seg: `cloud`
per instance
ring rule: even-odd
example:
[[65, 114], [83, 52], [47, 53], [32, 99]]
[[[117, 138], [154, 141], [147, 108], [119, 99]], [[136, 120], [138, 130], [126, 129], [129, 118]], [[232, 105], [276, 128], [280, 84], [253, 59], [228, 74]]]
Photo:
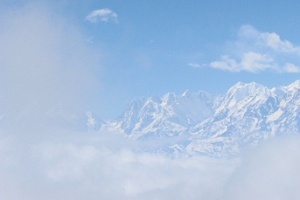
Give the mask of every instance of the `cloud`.
[[279, 138], [268, 141], [259, 146], [246, 150], [239, 159], [216, 159], [205, 157], [180, 157], [173, 159], [160, 154], [142, 151], [137, 152], [138, 142], [128, 140], [113, 132], [83, 133], [67, 131], [63, 132], [52, 132], [52, 137], [44, 136], [33, 140], [29, 139], [21, 140], [12, 135], [0, 138], [1, 149], [0, 154], [0, 185], [2, 189], [0, 194], [3, 199], [43, 199], [47, 200], [58, 199], [72, 199], [76, 200], [87, 199], [165, 199], [207, 199], [211, 200], [224, 199], [277, 199], [297, 199], [300, 191], [296, 189], [300, 182], [299, 163], [300, 155], [299, 138], [295, 137]]
[[105, 22], [111, 21], [118, 22], [118, 15], [114, 12], [111, 10], [107, 8], [103, 9], [96, 10], [92, 12], [88, 15], [86, 16], [85, 20], [86, 20], [92, 23], [97, 23], [99, 20]]
[[[300, 47], [294, 45], [290, 42], [286, 40], [282, 40], [278, 34], [274, 33], [265, 32], [261, 32], [249, 25], [243, 25], [239, 30], [238, 34], [238, 38], [234, 41], [229, 42], [226, 47], [226, 54], [222, 55], [220, 60], [214, 61], [209, 64], [209, 66], [218, 69], [234, 72], [246, 71], [254, 73], [269, 70], [281, 73], [300, 73], [300, 67], [293, 63], [299, 63]], [[289, 62], [285, 61], [289, 59]]]
[[296, 189], [300, 182], [300, 175], [299, 171], [300, 165], [299, 158], [300, 160], [300, 143], [299, 136], [290, 136], [286, 137], [282, 137], [274, 138], [253, 149], [246, 151], [242, 158], [241, 165], [233, 172], [228, 180], [224, 189], [224, 199], [229, 199], [233, 200], [242, 199], [248, 200], [253, 199], [297, 199], [300, 194], [299, 190]]
[[237, 63], [235, 59], [230, 58], [227, 56], [223, 56], [221, 57], [221, 61], [215, 61], [211, 63], [210, 64], [211, 67], [219, 69], [226, 70], [233, 72], [238, 72], [243, 70], [246, 71], [253, 72], [257, 72], [262, 71], [268, 69], [275, 69], [277, 66], [273, 63], [273, 59], [270, 57], [266, 55], [262, 55], [257, 53], [252, 52], [248, 52], [243, 55], [240, 63]]
[[189, 66], [195, 68], [200, 68], [201, 66], [197, 63], [188, 63]]
[[87, 91], [95, 90], [99, 87], [99, 83], [95, 76], [90, 72], [95, 68], [99, 68], [98, 56], [87, 44], [84, 39], [84, 35], [74, 26], [65, 19], [53, 13], [47, 4], [39, 3], [41, 4], [28, 4], [22, 8], [2, 10], [0, 24], [2, 28], [0, 34], [0, 66], [1, 70], [0, 77], [0, 83], [1, 87], [0, 96], [0, 116], [4, 116], [1, 121], [1, 125], [4, 124], [11, 128], [17, 129], [38, 129], [37, 125], [42, 126], [54, 127], [54, 125], [63, 124], [62, 121], [67, 122], [72, 126], [76, 120], [74, 117], [84, 112], [87, 99], [92, 98], [92, 94]]
[[286, 63], [286, 65], [285, 65], [283, 70], [289, 73], [300, 73], [300, 67], [295, 66], [295, 65], [290, 63]]
[[154, 153], [136, 152], [134, 148], [137, 144], [120, 137], [114, 133], [99, 133], [95, 134], [70, 132], [53, 132], [53, 137], [41, 137], [36, 140], [20, 140], [11, 136], [6, 138], [1, 137], [0, 172], [1, 179], [0, 184], [1, 188], [0, 193], [2, 199], [46, 199], [72, 199], [76, 200], [87, 199], [172, 199], [220, 199], [221, 189], [229, 174], [235, 167], [235, 161], [218, 160], [204, 157], [182, 158], [173, 159]]

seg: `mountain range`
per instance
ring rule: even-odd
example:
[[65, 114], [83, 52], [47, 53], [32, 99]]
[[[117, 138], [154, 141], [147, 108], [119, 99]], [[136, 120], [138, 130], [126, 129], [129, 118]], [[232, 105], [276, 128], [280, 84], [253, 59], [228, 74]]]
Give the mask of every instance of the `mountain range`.
[[180, 95], [169, 93], [162, 96], [152, 96], [145, 98], [138, 98], [129, 103], [120, 117], [115, 120], [109, 121], [100, 120], [95, 113], [73, 108], [67, 103], [48, 104], [29, 104], [22, 109], [14, 107], [6, 112], [3, 105], [0, 110], [0, 130], [11, 130], [17, 132], [26, 132], [61, 129], [76, 131], [102, 132], [109, 134], [113, 132], [122, 135], [130, 140], [141, 141], [143, 151], [157, 152], [174, 156], [180, 156], [205, 155], [215, 157], [224, 157], [238, 155], [243, 148], [257, 145], [270, 138], [277, 136], [298, 134], [300, 130], [300, 79], [287, 86], [282, 86], [269, 89], [265, 86], [254, 82], [250, 83], [238, 83], [234, 85], [224, 94], [213, 94], [203, 91], [194, 92], [186, 91]]
[[194, 93], [186, 91], [181, 95], [177, 95], [173, 93], [168, 93], [160, 97], [156, 96], [135, 99], [128, 105], [123, 113], [118, 119], [102, 124], [101, 131], [118, 131], [126, 137], [135, 140], [149, 140], [158, 142], [165, 141], [159, 148], [151, 150], [174, 154], [197, 155], [206, 155], [216, 157], [224, 157], [239, 154], [242, 148], [249, 146], [256, 145], [267, 139], [275, 136], [291, 134], [297, 134], [300, 129], [300, 80], [289, 85], [270, 89], [257, 83], [238, 83], [233, 86], [224, 94], [217, 95], [202, 91]]

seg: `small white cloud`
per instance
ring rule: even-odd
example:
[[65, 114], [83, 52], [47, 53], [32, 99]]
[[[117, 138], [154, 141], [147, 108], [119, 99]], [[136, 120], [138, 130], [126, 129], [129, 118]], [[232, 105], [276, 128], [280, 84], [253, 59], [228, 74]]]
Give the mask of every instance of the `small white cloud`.
[[247, 71], [254, 72], [255, 72], [271, 68], [275, 69], [275, 66], [273, 65], [272, 64], [273, 59], [267, 55], [262, 55], [257, 53], [251, 52], [245, 54], [244, 55], [241, 62], [241, 68]]
[[240, 63], [237, 63], [237, 61], [227, 56], [223, 56], [221, 57], [221, 61], [215, 61], [211, 63], [210, 64], [211, 67], [229, 71], [234, 72], [247, 71], [255, 73], [256, 72], [262, 71], [269, 68], [272, 69], [276, 69], [276, 65], [272, 64], [273, 59], [272, 58], [267, 56], [268, 55], [262, 55], [257, 53], [251, 52], [244, 54], [242, 58]]
[[200, 68], [201, 67], [200, 64], [196, 63], [188, 63], [189, 66], [195, 68]]
[[111, 10], [107, 8], [103, 9], [96, 10], [92, 12], [88, 15], [86, 16], [85, 20], [86, 20], [92, 23], [97, 23], [99, 20], [105, 22], [111, 21], [118, 22], [118, 15], [114, 12]]
[[[249, 25], [244, 25], [239, 29], [238, 38], [238, 43], [244, 43], [244, 45], [250, 46], [253, 48], [257, 47], [264, 48], [266, 49], [264, 50], [273, 50], [279, 52], [292, 53], [300, 55], [300, 47], [298, 47], [294, 46], [291, 42], [286, 40], [282, 40], [279, 35], [273, 32], [272, 33], [266, 32], [260, 32], [256, 29], [253, 27]], [[251, 43], [249, 44], [246, 43]]]
[[285, 72], [292, 73], [300, 73], [300, 67], [293, 65], [295, 64], [288, 63], [283, 67], [285, 68], [283, 68]]
[[236, 72], [240, 71], [239, 66], [235, 60], [230, 58], [227, 56], [221, 56], [221, 61], [215, 61], [210, 63], [210, 66], [214, 68]]
[[246, 71], [254, 73], [264, 71], [268, 69], [281, 73], [300, 73], [300, 68], [296, 66], [293, 62], [300, 62], [299, 55], [300, 57], [300, 46], [296, 46], [289, 41], [281, 39], [279, 35], [275, 33], [261, 32], [249, 25], [244, 25], [239, 29], [238, 33], [238, 37], [235, 41], [229, 42], [226, 48], [230, 50], [221, 56], [220, 60], [214, 61], [209, 64], [209, 66], [215, 68], [229, 71], [234, 72]]
[[286, 40], [281, 40], [280, 36], [275, 33], [261, 33], [260, 36], [262, 44], [267, 46], [268, 47], [272, 48], [272, 49], [280, 52], [293, 53], [300, 55], [300, 47], [296, 47], [290, 42]]

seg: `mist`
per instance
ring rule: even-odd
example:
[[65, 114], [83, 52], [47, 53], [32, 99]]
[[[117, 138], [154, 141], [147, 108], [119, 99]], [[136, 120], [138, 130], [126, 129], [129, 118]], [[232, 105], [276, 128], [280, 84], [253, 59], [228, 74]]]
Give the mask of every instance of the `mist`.
[[161, 198], [198, 199], [199, 197], [209, 199], [215, 199], [219, 194], [215, 193], [224, 181], [227, 175], [231, 170], [232, 166], [221, 161], [205, 158], [175, 159], [171, 159], [161, 155], [146, 153], [136, 153], [119, 140], [115, 145], [116, 138], [110, 139], [104, 136], [76, 135], [70, 135], [66, 138], [67, 133], [60, 133], [61, 136], [54, 139], [28, 143], [26, 144], [22, 141], [3, 139], [1, 141], [2, 147], [1, 164], [1, 180], [0, 182], [2, 199], [119, 199], [154, 199]]
[[91, 69], [99, 67], [99, 59], [93, 51], [87, 44], [81, 30], [73, 23], [62, 17], [51, 9], [51, 6], [46, 3], [30, 3], [25, 6], [20, 8], [11, 8], [6, 10], [2, 9], [0, 25], [1, 26], [0, 37], [0, 59], [1, 73], [0, 77], [1, 91], [1, 100], [0, 113], [7, 116], [6, 123], [8, 127], [13, 128], [19, 127], [32, 129], [36, 129], [40, 126], [48, 125], [47, 128], [59, 125], [58, 118], [72, 124], [73, 117], [84, 111], [88, 99], [92, 98], [92, 94], [100, 90], [100, 83], [92, 74]]
[[126, 140], [117, 133], [85, 132], [53, 132], [47, 137], [27, 140], [10, 137], [1, 137], [0, 170], [0, 194], [2, 199], [99, 199], [223, 199], [297, 199], [299, 195], [297, 188], [299, 183], [300, 153], [300, 139], [296, 137], [277, 138], [266, 142], [258, 146], [245, 150], [240, 156], [233, 159], [217, 159], [201, 156], [172, 158], [156, 153], [142, 152], [137, 141]]
[[236, 169], [228, 180], [224, 191], [225, 191], [224, 197], [227, 199], [298, 199], [300, 194], [299, 190], [297, 188], [300, 183], [300, 172], [299, 174], [300, 166], [300, 140], [299, 136], [293, 136], [289, 135], [275, 138], [273, 138], [254, 148], [245, 150], [244, 154], [241, 155], [242, 162]]
[[[86, 41], [84, 33], [73, 23], [56, 12], [46, 3], [35, 4], [31, 3], [23, 7], [1, 10], [0, 19], [0, 87], [0, 197], [5, 200], [66, 199], [190, 199], [295, 199], [300, 195], [296, 188], [300, 183], [299, 175], [300, 163], [300, 139], [296, 137], [286, 137], [271, 140], [243, 152], [240, 157], [229, 159], [215, 159], [201, 156], [171, 158], [167, 156], [143, 151], [151, 145], [125, 139], [120, 133], [110, 132], [89, 132], [78, 129], [77, 124], [81, 120], [79, 116], [89, 108], [88, 101], [101, 91], [101, 81], [93, 75], [93, 68], [100, 68], [98, 54]], [[97, 99], [101, 102], [101, 96]]]

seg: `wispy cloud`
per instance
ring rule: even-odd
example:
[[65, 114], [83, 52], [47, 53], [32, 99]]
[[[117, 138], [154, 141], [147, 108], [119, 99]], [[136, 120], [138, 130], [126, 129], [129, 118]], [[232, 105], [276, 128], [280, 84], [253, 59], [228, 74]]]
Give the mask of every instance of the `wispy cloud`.
[[200, 64], [196, 63], [192, 62], [194, 63], [188, 63], [189, 66], [195, 68], [200, 68], [201, 67]]
[[296, 66], [295, 65], [290, 63], [286, 63], [286, 65], [284, 67], [284, 71], [291, 73], [300, 73], [300, 68]]
[[111, 10], [107, 8], [103, 9], [96, 10], [90, 13], [90, 14], [86, 16], [85, 20], [86, 20], [92, 23], [97, 23], [99, 21], [107, 22], [109, 21], [113, 21], [117, 23], [118, 21], [118, 15], [114, 12]]
[[243, 25], [239, 30], [237, 39], [228, 43], [226, 47], [227, 50], [224, 55], [221, 56], [220, 60], [214, 61], [209, 64], [209, 66], [215, 68], [228, 71], [235, 72], [246, 71], [254, 73], [263, 71], [268, 70], [272, 70], [281, 73], [300, 73], [300, 67], [295, 64], [300, 62], [299, 55], [300, 57], [300, 46], [296, 46], [289, 41], [281, 39], [279, 35], [275, 33], [261, 32], [249, 25]]
[[252, 52], [248, 52], [243, 55], [239, 64], [235, 59], [231, 58], [228, 56], [222, 56], [220, 61], [215, 61], [210, 63], [211, 67], [234, 72], [238, 72], [243, 70], [251, 72], [255, 72], [262, 71], [267, 69], [271, 69], [276, 67], [273, 62], [273, 59], [267, 55], [263, 55], [258, 53]]

